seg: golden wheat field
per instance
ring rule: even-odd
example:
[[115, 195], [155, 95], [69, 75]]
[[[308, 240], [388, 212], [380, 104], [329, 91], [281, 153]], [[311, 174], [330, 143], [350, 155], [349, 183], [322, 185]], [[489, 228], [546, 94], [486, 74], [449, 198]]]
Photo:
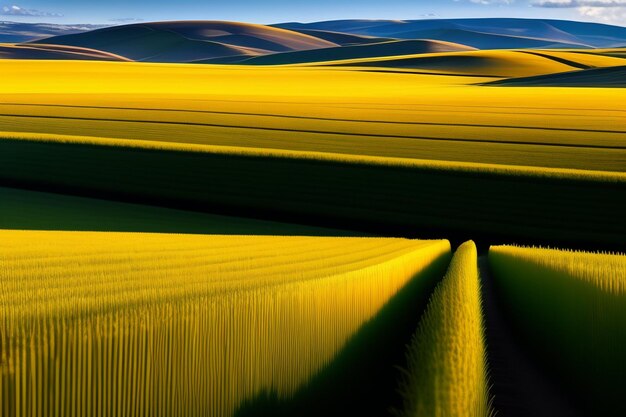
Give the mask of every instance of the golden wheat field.
[[2, 402], [3, 415], [184, 415], [229, 415], [244, 401], [265, 390], [275, 391], [279, 397], [289, 396], [330, 360], [349, 337], [420, 271], [449, 253], [449, 243], [390, 239], [225, 236], [3, 231], [1, 274], [3, 331]]
[[[608, 68], [619, 58], [601, 55], [541, 51], [540, 56], [518, 51], [478, 51], [426, 55], [409, 58], [417, 62], [445, 59], [446, 65], [462, 68], [466, 59], [479, 60], [473, 71], [483, 71], [483, 75], [427, 74], [408, 68], [409, 74], [384, 67], [308, 65], [283, 66], [199, 65], [99, 62], [2, 60], [0, 67], [11, 79], [0, 104], [0, 175], [8, 186], [108, 198], [239, 216], [364, 230], [371, 233], [398, 234], [410, 226], [412, 237], [440, 237], [438, 230], [461, 241], [482, 237], [504, 239], [511, 237], [567, 246], [571, 241], [614, 247], [624, 240], [623, 204], [615, 204], [615, 195], [623, 194], [626, 162], [623, 90], [613, 88], [535, 87], [513, 88], [493, 87], [484, 84], [508, 76], [550, 74], [563, 69], [560, 61], [578, 59], [580, 64]], [[491, 70], [507, 68], [521, 71], [529, 66], [534, 69], [523, 73], [489, 75]], [[561, 209], [576, 204], [577, 210]]]
[[[43, 133], [211, 145], [326, 152], [347, 154], [563, 168], [623, 171], [626, 160], [624, 154], [623, 92], [605, 89], [569, 88], [558, 90], [540, 87], [507, 89], [476, 86], [477, 82], [499, 79], [495, 77], [478, 80], [472, 77], [370, 72], [359, 68], [280, 67], [263, 68], [125, 63], [89, 62], [36, 62], [0, 60], [0, 68], [13, 82], [4, 88], [0, 114], [0, 128], [6, 132]], [[543, 73], [549, 73], [553, 61], [545, 59]]]
[[[445, 40], [395, 38], [367, 33], [212, 22], [163, 22], [121, 26], [61, 36], [52, 44], [0, 42], [0, 104], [0, 413], [2, 417], [131, 416], [197, 417], [417, 416], [421, 417], [614, 416], [625, 414], [621, 390], [626, 375], [624, 310], [626, 219], [626, 96], [624, 48], [618, 45], [594, 48], [560, 37], [567, 29], [545, 30], [547, 23], [524, 29], [558, 37], [561, 42], [509, 33], [472, 32], [471, 38], [540, 45], [486, 49]], [[412, 25], [411, 21], [388, 21], [388, 25]], [[378, 23], [357, 22], [360, 31]]]

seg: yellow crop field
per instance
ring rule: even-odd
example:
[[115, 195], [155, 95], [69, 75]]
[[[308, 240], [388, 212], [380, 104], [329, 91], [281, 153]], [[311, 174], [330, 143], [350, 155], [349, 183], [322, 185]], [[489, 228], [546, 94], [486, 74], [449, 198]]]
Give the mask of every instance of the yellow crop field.
[[[579, 68], [583, 68], [587, 67], [592, 68], [616, 66], [620, 66], [624, 64], [623, 58], [621, 58], [602, 53], [602, 51], [597, 51], [596, 53], [581, 51], [542, 50], [540, 51], [530, 51], [527, 53], [537, 54], [537, 56], [550, 57]], [[610, 51], [605, 52], [610, 53]]]
[[[332, 227], [361, 229], [369, 233], [410, 228], [416, 237], [423, 228], [459, 232], [462, 240], [477, 238], [477, 233], [561, 241], [599, 242], [614, 245], [626, 229], [613, 196], [623, 193], [626, 159], [625, 92], [621, 89], [591, 88], [507, 88], [487, 86], [489, 66], [508, 65], [524, 76], [566, 65], [552, 58], [519, 51], [476, 51], [435, 55], [454, 64], [459, 56], [481, 59], [485, 77], [400, 73], [380, 68], [329, 66], [271, 66], [156, 64], [142, 63], [0, 60], [0, 70], [11, 79], [0, 102], [0, 176], [9, 186], [117, 199], [182, 208], [305, 223], [333, 221]], [[619, 58], [570, 53], [567, 59], [608, 61]], [[524, 72], [520, 61], [535, 65], [535, 70]], [[576, 201], [577, 210], [564, 213], [562, 209]]]
[[[201, 20], [128, 23], [118, 16], [101, 26], [30, 24], [29, 19], [58, 16], [56, 11], [25, 9], [15, 5], [0, 10], [20, 21], [0, 23], [0, 417], [371, 417], [449, 417], [626, 415], [622, 392], [626, 375], [626, 256], [609, 251], [623, 251], [626, 238], [626, 50], [626, 28], [606, 24], [527, 18], [380, 20], [351, 20], [267, 25]], [[541, 3], [523, 13], [561, 14], [565, 9]], [[488, 9], [496, 2], [471, 2], [463, 6]], [[545, 249], [541, 246], [583, 249], [587, 251]]]
[[[469, 77], [418, 75], [363, 71], [357, 68], [204, 66], [95, 62], [0, 61], [0, 68], [13, 82], [3, 87], [3, 99], [0, 108], [0, 131], [106, 137], [228, 146], [239, 146], [455, 161], [620, 171], [624, 157], [624, 106], [606, 106], [607, 102], [623, 103], [622, 92], [603, 89], [557, 89], [551, 88], [513, 89], [489, 88], [473, 85], [486, 80]], [[527, 54], [518, 53], [520, 61]]]
[[[518, 77], [549, 74], [573, 70], [578, 63], [578, 57], [571, 61], [557, 60], [551, 59], [552, 54], [542, 54], [537, 52], [498, 50], [494, 51], [477, 51], [407, 55], [388, 57], [378, 57], [326, 62], [320, 65], [336, 65], [360, 67], [367, 66], [401, 68], [405, 70], [438, 74], [464, 76], [499, 77]], [[600, 66], [620, 65], [615, 63], [620, 59], [598, 55], [591, 58], [586, 57], [582, 58], [593, 62]]]
[[[598, 170], [623, 170], [626, 162], [623, 115], [625, 98], [621, 90], [564, 88], [543, 88], [503, 89], [476, 85], [496, 78], [485, 78], [373, 72], [357, 68], [205, 66], [102, 62], [76, 62], [0, 60], [0, 71], [13, 81], [3, 87], [3, 99], [0, 105], [0, 131], [102, 137], [225, 146], [234, 146], [498, 164]], [[497, 51], [491, 53], [522, 61], [529, 54]], [[551, 64], [561, 65], [552, 60], [534, 56]]]
[[385, 239], [227, 236], [2, 231], [0, 242], [0, 270], [2, 366], [0, 370], [2, 416], [113, 415], [218, 416], [231, 414], [242, 402], [267, 389], [287, 398], [325, 365], [353, 333], [422, 270], [450, 253], [448, 241], [420, 241]]
[[432, 295], [427, 308], [411, 344], [408, 348], [408, 367], [402, 391], [404, 402], [403, 416], [460, 417], [464, 416], [485, 417], [491, 415], [484, 329], [479, 279], [477, 267], [477, 251], [474, 242], [466, 242], [457, 249], [451, 262], [447, 273]]
[[623, 324], [626, 316], [626, 256], [622, 254], [608, 254], [510, 246], [493, 246], [489, 252], [489, 260], [504, 303], [524, 336], [551, 366], [561, 379], [562, 385], [573, 390], [578, 395], [579, 407], [587, 412], [609, 413], [620, 408], [623, 400], [622, 389], [622, 378], [626, 369], [626, 362], [623, 356], [623, 347], [626, 342], [626, 331]]

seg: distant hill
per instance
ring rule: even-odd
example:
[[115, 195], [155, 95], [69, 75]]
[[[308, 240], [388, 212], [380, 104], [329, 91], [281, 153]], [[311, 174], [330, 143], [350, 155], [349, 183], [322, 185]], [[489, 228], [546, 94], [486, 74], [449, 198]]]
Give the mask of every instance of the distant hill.
[[596, 68], [553, 74], [529, 77], [515, 78], [487, 83], [482, 85], [505, 86], [536, 86], [565, 87], [618, 87], [622, 88], [626, 87], [626, 66], [612, 66], [614, 67]]
[[186, 62], [212, 58], [238, 56], [252, 56], [270, 53], [313, 49], [338, 46], [336, 43], [301, 33], [279, 28], [245, 23], [206, 21], [183, 21], [179, 22], [162, 22], [126, 25], [100, 29], [84, 33], [58, 36], [36, 42], [76, 46], [100, 50], [124, 56], [137, 61], [158, 62]]
[[[455, 75], [493, 77], [523, 77], [565, 72], [574, 70], [582, 66], [578, 62], [553, 56], [522, 51], [502, 51], [491, 50], [485, 51], [454, 52], [443, 54], [423, 54], [400, 56], [367, 58], [325, 62], [321, 65], [336, 66], [347, 66], [369, 68], [373, 71], [390, 70], [403, 70], [446, 75]], [[599, 66], [605, 61], [599, 56], [594, 58], [595, 63]], [[608, 65], [615, 63], [614, 58], [606, 58]]]
[[315, 62], [344, 60], [349, 59], [393, 56], [443, 52], [453, 52], [474, 50], [475, 49], [464, 45], [440, 41], [424, 40], [401, 40], [352, 46], [348, 46], [282, 53], [271, 54], [250, 58], [240, 62], [241, 64], [262, 65], [291, 64]]
[[109, 53], [85, 48], [61, 45], [39, 45], [35, 44], [31, 45], [19, 44], [0, 44], [0, 59], [27, 59], [50, 60], [88, 60], [111, 61], [129, 61], [124, 57]]
[[0, 21], [0, 43], [16, 43], [37, 40], [54, 36], [85, 32], [104, 27], [101, 25], [63, 25], [43, 23], [38, 24], [13, 22], [5, 21]]
[[384, 42], [389, 41], [398, 40], [394, 38], [384, 37], [378, 37], [362, 35], [358, 35], [346, 33], [329, 31], [319, 30], [295, 29], [291, 29], [291, 30], [322, 39], [335, 43], [341, 46], [350, 46]]
[[[623, 52], [612, 48], [626, 44], [626, 28], [602, 24], [555, 20], [490, 18], [482, 19], [378, 20], [341, 20], [311, 23], [284, 23], [270, 26], [235, 22], [209, 21], [183, 21], [140, 23], [101, 28], [84, 25], [61, 25], [0, 23], [0, 42], [4, 33], [6, 43], [14, 44], [25, 38], [30, 39], [22, 45], [54, 45], [36, 51], [6, 46], [3, 52], [4, 57], [41, 57], [45, 59], [122, 59], [146, 62], [164, 62], [265, 65], [280, 64], [303, 64], [316, 62], [374, 58], [385, 58], [384, 66], [404, 65], [406, 61], [386, 58], [429, 53], [503, 49], [564, 49], [581, 51], [602, 48], [615, 57], [623, 56]], [[58, 45], [87, 49], [92, 52], [59, 50]], [[40, 39], [45, 32], [56, 35]]]
[[575, 47], [580, 48], [603, 47], [617, 47], [626, 43], [626, 28], [604, 24], [543, 19], [489, 18], [479, 18], [475, 19], [440, 19], [418, 20], [337, 20], [303, 24], [295, 22], [278, 24], [274, 26], [294, 30], [312, 30], [331, 31], [378, 37], [388, 37], [404, 39], [433, 39], [460, 43], [480, 49], [543, 48], [556, 48]]

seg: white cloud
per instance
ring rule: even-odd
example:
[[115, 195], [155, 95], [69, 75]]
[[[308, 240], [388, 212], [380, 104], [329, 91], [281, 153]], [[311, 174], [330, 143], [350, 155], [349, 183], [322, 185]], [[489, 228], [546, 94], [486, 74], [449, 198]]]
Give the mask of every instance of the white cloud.
[[536, 7], [553, 8], [570, 8], [575, 9], [582, 16], [599, 22], [615, 24], [626, 24], [626, 0], [540, 0], [531, 4]]
[[597, 21], [612, 24], [626, 24], [626, 7], [613, 7], [609, 8], [605, 7], [596, 7], [585, 6], [577, 8], [577, 10], [582, 16], [590, 18]]
[[28, 9], [21, 7], [17, 5], [10, 5], [8, 6], [2, 6], [0, 9], [0, 15], [11, 16], [26, 16], [49, 17], [62, 17], [63, 15], [56, 13], [52, 13], [35, 9]]
[[533, 3], [533, 6], [537, 7], [556, 8], [577, 8], [584, 7], [603, 8], [626, 7], [626, 0], [542, 0]]

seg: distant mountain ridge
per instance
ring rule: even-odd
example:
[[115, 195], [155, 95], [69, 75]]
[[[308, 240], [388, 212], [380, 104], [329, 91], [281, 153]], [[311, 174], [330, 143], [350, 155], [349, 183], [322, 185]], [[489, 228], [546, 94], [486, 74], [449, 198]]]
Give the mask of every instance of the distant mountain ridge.
[[596, 23], [543, 19], [501, 18], [475, 18], [473, 19], [434, 19], [397, 21], [399, 20], [339, 20], [308, 23], [281, 23], [273, 26], [294, 30], [320, 30], [341, 32], [359, 35], [405, 39], [432, 39], [460, 43], [480, 49], [498, 49], [544, 47], [553, 47], [606, 48], [624, 46], [626, 38], [626, 28], [618, 26]]
[[469, 19], [379, 20], [341, 20], [307, 23], [292, 22], [268, 25], [218, 21], [176, 21], [137, 23], [117, 26], [22, 24], [11, 22], [0, 22], [0, 43], [5, 42], [0, 58], [45, 59], [85, 59], [129, 60], [147, 62], [208, 63], [274, 65], [318, 62], [457, 51], [504, 49], [582, 49], [623, 47], [626, 43], [626, 28], [603, 24], [541, 19], [493, 18]]
[[320, 38], [289, 30], [270, 26], [233, 22], [211, 21], [176, 21], [172, 22], [157, 22], [126, 25], [104, 28], [84, 33], [72, 34], [53, 37], [36, 42], [80, 47], [100, 50], [119, 55], [138, 61], [151, 62], [188, 62], [219, 57], [242, 56], [254, 56], [272, 53], [294, 51], [338, 46], [337, 44]]

